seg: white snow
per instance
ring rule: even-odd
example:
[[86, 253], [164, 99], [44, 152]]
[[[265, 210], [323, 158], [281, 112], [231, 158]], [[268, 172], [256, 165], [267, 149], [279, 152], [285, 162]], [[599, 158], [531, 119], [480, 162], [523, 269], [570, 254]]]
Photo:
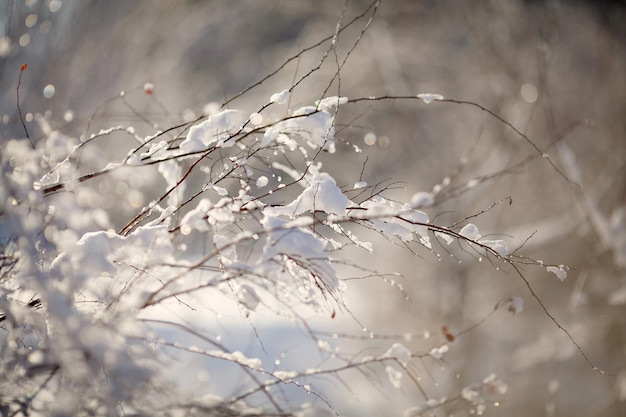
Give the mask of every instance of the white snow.
[[368, 209], [366, 211], [356, 210], [350, 213], [352, 217], [369, 220], [374, 228], [389, 237], [396, 236], [406, 242], [413, 241], [414, 234], [418, 234], [420, 238], [420, 242], [428, 246], [428, 228], [425, 226], [429, 221], [428, 215], [422, 211], [412, 209], [410, 205], [406, 204], [396, 208], [396, 204], [380, 196], [376, 196], [371, 199], [367, 200], [360, 204], [360, 207]]
[[500, 379], [497, 375], [493, 373], [483, 379], [483, 383], [488, 393], [493, 394], [504, 395], [508, 391], [508, 387], [506, 383]]
[[335, 183], [334, 179], [326, 173], [320, 173], [312, 178], [311, 183], [297, 198], [288, 205], [270, 208], [265, 209], [265, 213], [272, 215], [284, 215], [294, 217], [306, 212], [313, 212], [314, 210], [326, 212], [328, 214], [343, 215], [346, 213], [346, 209], [351, 203]]
[[411, 198], [410, 203], [413, 208], [419, 208], [426, 207], [430, 206], [434, 204], [434, 197], [432, 193], [424, 192], [416, 192]]
[[[322, 280], [327, 288], [332, 290], [338, 288], [339, 282], [336, 273], [330, 263], [326, 249], [326, 242], [308, 229], [297, 226], [291, 227], [287, 221], [268, 213], [270, 208], [266, 207], [264, 211], [264, 217], [260, 222], [267, 232], [267, 236], [262, 255], [258, 262], [258, 268], [265, 268], [264, 273], [268, 273], [267, 268], [273, 265], [269, 261], [277, 256], [284, 255], [301, 262], [297, 265], [301, 268], [313, 269], [317, 277]], [[279, 264], [278, 269], [282, 270]]]
[[387, 351], [382, 357], [396, 358], [401, 362], [403, 366], [407, 366], [411, 359], [411, 354], [410, 350], [400, 343], [394, 343]]
[[460, 230], [459, 234], [464, 237], [471, 240], [477, 241], [481, 236], [477, 227], [477, 226], [472, 223], [468, 223]]
[[242, 304], [248, 309], [252, 311], [256, 310], [261, 300], [259, 296], [254, 288], [247, 284], [241, 284], [236, 291], [237, 297]]
[[483, 239], [479, 240], [480, 245], [481, 244], [488, 247], [493, 250], [499, 255], [503, 257], [508, 256], [509, 252], [508, 246], [505, 241], [501, 240], [488, 240]]
[[322, 148], [332, 153], [335, 149], [334, 144], [334, 119], [332, 115], [326, 111], [320, 110], [313, 106], [305, 106], [294, 111], [290, 117], [275, 124], [266, 131], [260, 145], [262, 147], [272, 141], [276, 141], [280, 139], [284, 136], [295, 136], [303, 138], [313, 148]]
[[559, 280], [563, 281], [565, 280], [567, 276], [567, 272], [564, 266], [565, 265], [559, 265], [558, 267], [554, 266], [550, 266], [546, 267], [546, 270], [556, 275]]
[[196, 207], [192, 210], [185, 214], [180, 223], [181, 227], [185, 225], [189, 225], [192, 228], [199, 231], [210, 231], [209, 224], [207, 218], [208, 212], [212, 205], [209, 199], [205, 198], [200, 200]]
[[391, 366], [387, 366], [386, 365], [385, 370], [388, 376], [389, 380], [393, 387], [397, 389], [401, 388], [401, 386], [402, 372], [395, 369]]
[[183, 183], [176, 185], [181, 175], [182, 169], [176, 160], [169, 160], [158, 163], [158, 172], [163, 176], [166, 181], [168, 191], [176, 186], [176, 190], [168, 196], [168, 204], [174, 206], [178, 204], [182, 199], [186, 187], [186, 183]]
[[444, 100], [443, 96], [439, 94], [429, 93], [427, 93], [417, 94], [417, 98], [421, 99], [425, 104], [429, 104], [436, 100]]
[[[235, 110], [226, 110], [212, 115], [206, 120], [191, 127], [185, 139], [180, 145], [180, 150], [186, 153], [190, 152], [194, 152], [206, 149], [211, 145], [220, 141], [227, 140], [232, 135], [238, 132], [243, 124], [244, 118], [242, 112]], [[222, 146], [231, 146], [235, 143], [235, 139], [233, 138], [226, 143], [222, 142]]]
[[432, 357], [436, 359], [440, 359], [442, 358], [444, 353], [448, 352], [449, 348], [447, 345], [441, 345], [443, 346], [433, 348], [430, 352], [429, 352]]
[[424, 415], [424, 413], [438, 406], [440, 402], [434, 399], [429, 399], [424, 403], [418, 406], [411, 407], [405, 410], [402, 417], [415, 417]]
[[290, 95], [290, 91], [287, 89], [277, 93], [273, 94], [270, 98], [270, 103], [282, 104], [286, 102], [288, 99]]
[[434, 231], [435, 236], [443, 240], [446, 244], [447, 245], [449, 245], [454, 242], [454, 238], [448, 234], [436, 231], [435, 233]]
[[259, 176], [256, 181], [256, 185], [258, 188], [262, 188], [268, 185], [269, 181], [267, 177], [265, 176]]
[[315, 102], [317, 108], [323, 111], [330, 111], [334, 107], [344, 104], [348, 102], [348, 98], [344, 97], [332, 96], [333, 97], [328, 97], [321, 100]]

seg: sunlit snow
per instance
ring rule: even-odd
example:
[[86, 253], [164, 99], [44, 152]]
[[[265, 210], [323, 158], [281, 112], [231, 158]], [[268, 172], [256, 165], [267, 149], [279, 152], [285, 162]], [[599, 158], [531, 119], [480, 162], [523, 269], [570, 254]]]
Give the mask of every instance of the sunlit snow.
[[273, 94], [270, 98], [270, 103], [273, 103], [282, 104], [286, 102], [290, 95], [290, 91], [286, 89], [278, 93]]
[[321, 173], [313, 178], [310, 185], [293, 201], [289, 205], [275, 207], [266, 209], [266, 213], [274, 215], [285, 215], [293, 217], [306, 212], [322, 211], [328, 214], [344, 215], [349, 204], [350, 200], [346, 197], [335, 183], [334, 179], [326, 173]]
[[[243, 114], [237, 110], [226, 110], [209, 116], [208, 119], [191, 127], [185, 139], [180, 145], [180, 150], [187, 153], [191, 152], [195, 152], [206, 149], [210, 145], [227, 139], [240, 130], [244, 120]], [[227, 144], [231, 145], [235, 142], [232, 138]]]

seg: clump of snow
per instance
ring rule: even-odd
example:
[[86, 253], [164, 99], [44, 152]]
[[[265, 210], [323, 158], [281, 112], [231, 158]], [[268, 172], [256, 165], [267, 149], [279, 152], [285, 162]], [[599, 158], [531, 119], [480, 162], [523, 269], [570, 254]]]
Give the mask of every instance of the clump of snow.
[[297, 372], [293, 371], [274, 371], [273, 376], [282, 381], [286, 383], [290, 383], [293, 379], [299, 375]]
[[326, 352], [330, 352], [331, 350], [331, 345], [326, 341], [321, 339], [317, 341], [317, 346], [320, 351]]
[[509, 252], [509, 248], [505, 241], [501, 240], [487, 240], [483, 239], [478, 242], [481, 244], [488, 247], [494, 251], [499, 255], [503, 257], [508, 256]]
[[277, 93], [273, 94], [270, 98], [270, 103], [283, 104], [287, 101], [290, 95], [290, 91], [287, 89]]
[[323, 111], [328, 111], [332, 110], [332, 108], [337, 106], [342, 105], [348, 102], [348, 98], [344, 97], [332, 96], [333, 97], [328, 97], [321, 100], [316, 101], [315, 104], [317, 108]]
[[207, 350], [206, 354], [214, 357], [219, 358], [243, 365], [250, 368], [257, 370], [262, 370], [262, 361], [258, 358], [249, 358], [240, 351], [229, 352], [225, 352], [216, 350], [208, 351]]
[[258, 188], [262, 188], [268, 185], [269, 181], [267, 177], [265, 176], [260, 176], [256, 181], [256, 185]]
[[504, 240], [496, 240], [480, 239], [481, 235], [477, 226], [471, 223], [468, 223], [459, 231], [459, 235], [464, 237], [470, 240], [478, 243], [489, 248], [495, 252], [500, 256], [504, 257], [508, 256], [509, 252], [508, 246]]
[[387, 351], [382, 357], [394, 358], [398, 359], [403, 365], [403, 366], [407, 366], [411, 358], [411, 354], [410, 350], [400, 343], [394, 343]]
[[432, 193], [424, 192], [416, 192], [411, 198], [410, 204], [414, 208], [419, 208], [426, 207], [430, 206], [434, 204], [434, 197]]
[[278, 256], [286, 256], [291, 259], [298, 260], [298, 267], [314, 271], [315, 275], [321, 280], [327, 289], [333, 290], [338, 288], [339, 282], [335, 271], [330, 263], [326, 247], [326, 242], [308, 229], [296, 226], [291, 227], [287, 221], [268, 213], [270, 207], [264, 209], [264, 217], [260, 222], [268, 234], [258, 268], [267, 268], [268, 264], [272, 265], [269, 261]]
[[237, 297], [243, 306], [252, 311], [256, 310], [261, 301], [259, 296], [254, 288], [247, 284], [241, 284], [236, 292]]
[[416, 95], [418, 96], [416, 97], [421, 100], [426, 104], [429, 104], [436, 100], [444, 100], [443, 96], [439, 94], [429, 93], [424, 93]]
[[285, 215], [294, 217], [306, 212], [322, 211], [328, 214], [343, 215], [346, 213], [346, 208], [351, 204], [350, 200], [346, 197], [336, 184], [333, 178], [328, 173], [320, 173], [312, 178], [310, 185], [293, 201], [288, 205], [266, 209], [266, 214], [277, 215]]
[[429, 353], [432, 357], [436, 359], [440, 359], [442, 358], [444, 353], [448, 352], [449, 348], [447, 345], [441, 345], [443, 346], [433, 348]]
[[243, 114], [237, 110], [226, 110], [209, 116], [208, 119], [191, 127], [185, 139], [180, 145], [180, 150], [186, 153], [200, 151], [206, 149], [211, 145], [222, 141], [221, 146], [232, 146], [235, 142], [234, 138], [228, 139], [240, 130], [244, 120]]
[[473, 404], [481, 403], [485, 402], [484, 401], [481, 394], [478, 390], [478, 387], [467, 387], [462, 390], [461, 395], [463, 399]]
[[558, 266], [550, 266], [546, 267], [546, 270], [556, 275], [559, 280], [563, 281], [565, 280], [567, 276], [567, 272], [563, 264]]
[[420, 237], [420, 242], [428, 246], [429, 242], [427, 223], [429, 219], [427, 214], [418, 210], [413, 209], [410, 205], [406, 204], [399, 207], [391, 201], [379, 196], [374, 196], [371, 200], [366, 200], [359, 206], [368, 210], [364, 211], [361, 210], [352, 212], [351, 216], [358, 218], [365, 219], [371, 223], [374, 228], [389, 237], [396, 236], [406, 242], [412, 241], [416, 233]]
[[460, 231], [459, 234], [464, 237], [471, 240], [477, 241], [481, 236], [477, 227], [477, 226], [471, 223], [467, 223]]
[[491, 374], [483, 379], [483, 385], [487, 393], [490, 394], [504, 395], [508, 391], [508, 387], [506, 383], [499, 378], [496, 374]]
[[437, 231], [433, 233], [435, 234], [435, 236], [443, 240], [446, 244], [447, 245], [449, 245], [454, 242], [454, 238], [448, 234]]
[[401, 388], [401, 386], [402, 372], [398, 370], [394, 369], [395, 368], [391, 366], [387, 366], [386, 365], [385, 370], [388, 376], [389, 380], [393, 387], [397, 389]]
[[271, 141], [286, 140], [291, 136], [297, 136], [305, 139], [311, 148], [322, 148], [332, 153], [335, 151], [334, 122], [334, 117], [327, 111], [311, 106], [305, 106], [294, 111], [290, 117], [275, 124], [266, 131], [260, 145], [262, 147], [268, 145]]
[[181, 223], [181, 227], [187, 225], [196, 230], [201, 231], [209, 231], [209, 224], [207, 219], [208, 215], [208, 212], [212, 205], [209, 199], [203, 198], [197, 205], [194, 209], [190, 211], [182, 218]]
[[421, 416], [428, 411], [438, 406], [439, 406], [440, 402], [435, 399], [429, 399], [424, 403], [418, 406], [411, 407], [405, 410], [402, 417], [414, 417]]
[[212, 188], [217, 194], [221, 196], [225, 196], [228, 195], [228, 192], [226, 188], [220, 187], [214, 184], [210, 183], [211, 184], [207, 184], [207, 188]]
[[177, 188], [168, 197], [168, 204], [175, 207], [182, 199], [186, 187], [186, 183], [177, 184], [181, 174], [182, 170], [178, 162], [174, 160], [167, 160], [158, 164], [158, 172], [163, 176], [166, 181], [168, 189]]
[[342, 227], [339, 223], [328, 223], [328, 226], [339, 235], [345, 235], [351, 242], [359, 247], [364, 249], [371, 253], [373, 250], [373, 244], [370, 242], [361, 241], [353, 232], [347, 229]]

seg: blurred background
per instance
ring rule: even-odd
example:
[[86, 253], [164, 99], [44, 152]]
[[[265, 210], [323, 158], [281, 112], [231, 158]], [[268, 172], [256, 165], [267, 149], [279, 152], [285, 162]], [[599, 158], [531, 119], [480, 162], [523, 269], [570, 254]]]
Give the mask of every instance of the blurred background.
[[[445, 340], [442, 325], [456, 334], [489, 316], [498, 302], [516, 295], [525, 298], [525, 311], [515, 316], [499, 310], [484, 323], [450, 343], [444, 364], [424, 359], [410, 368], [430, 398], [450, 397], [494, 372], [510, 386], [496, 408], [489, 397], [484, 415], [613, 416], [626, 414], [626, 163], [626, 6], [624, 1], [493, 0], [475, 1], [385, 0], [327, 94], [357, 97], [438, 93], [448, 98], [475, 102], [501, 116], [526, 135], [540, 151], [495, 118], [471, 105], [395, 100], [350, 104], [342, 107], [337, 123], [338, 153], [324, 156], [325, 167], [341, 185], [351, 186], [362, 175], [369, 184], [403, 182], [387, 195], [406, 202], [414, 192], [441, 188], [436, 206], [426, 210], [436, 224], [450, 225], [471, 216], [483, 235], [503, 239], [529, 258], [570, 266], [565, 282], [537, 265], [521, 269], [548, 310], [571, 334], [595, 365], [622, 378], [618, 379], [595, 372], [534, 299], [515, 271], [479, 261], [473, 252], [434, 244], [434, 253], [424, 249], [413, 252], [376, 243], [374, 257], [361, 251], [347, 252], [353, 261], [381, 272], [398, 271], [404, 292], [385, 280], [348, 281], [348, 306], [373, 335], [408, 335], [403, 342], [414, 351], [426, 351]], [[22, 75], [19, 100], [34, 142], [44, 135], [40, 114], [51, 127], [75, 138], [115, 125], [133, 126], [141, 136], [197, 117], [209, 103], [223, 103], [281, 66], [290, 57], [333, 33], [338, 22], [348, 22], [372, 4], [365, 0], [347, 2], [331, 1], [116, 1], [0, 0], [0, 139], [25, 137], [16, 106], [16, 89], [22, 63], [29, 65]], [[423, 401], [417, 385], [406, 379], [399, 390], [389, 386], [385, 395], [355, 371], [352, 394], [334, 400], [345, 415], [391, 415]], [[228, 105], [251, 113], [318, 64], [328, 44], [290, 62], [274, 76]], [[318, 100], [338, 68], [333, 57], [294, 91], [288, 107], [294, 109]], [[129, 137], [120, 133], [96, 144], [98, 151], [118, 160], [130, 150]], [[367, 17], [340, 34], [337, 49], [340, 63], [366, 25]], [[126, 215], [135, 209], [125, 187], [110, 189]], [[466, 415], [473, 406], [456, 403], [434, 415]], [[390, 341], [373, 338], [366, 354], [384, 353]], [[155, 94], [146, 97], [142, 86], [153, 82]], [[162, 187], [155, 176], [145, 181]]]

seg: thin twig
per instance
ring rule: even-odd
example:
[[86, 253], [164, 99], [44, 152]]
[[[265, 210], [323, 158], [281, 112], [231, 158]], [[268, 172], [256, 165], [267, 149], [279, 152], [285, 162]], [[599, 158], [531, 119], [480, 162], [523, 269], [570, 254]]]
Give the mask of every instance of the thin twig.
[[26, 135], [33, 149], [37, 149], [36, 148], [33, 142], [27, 129], [20, 105], [19, 93], [19, 89], [21, 84], [22, 73], [27, 69], [27, 63], [22, 64], [18, 79], [18, 83], [16, 88], [17, 104], [17, 108], [20, 119]]

